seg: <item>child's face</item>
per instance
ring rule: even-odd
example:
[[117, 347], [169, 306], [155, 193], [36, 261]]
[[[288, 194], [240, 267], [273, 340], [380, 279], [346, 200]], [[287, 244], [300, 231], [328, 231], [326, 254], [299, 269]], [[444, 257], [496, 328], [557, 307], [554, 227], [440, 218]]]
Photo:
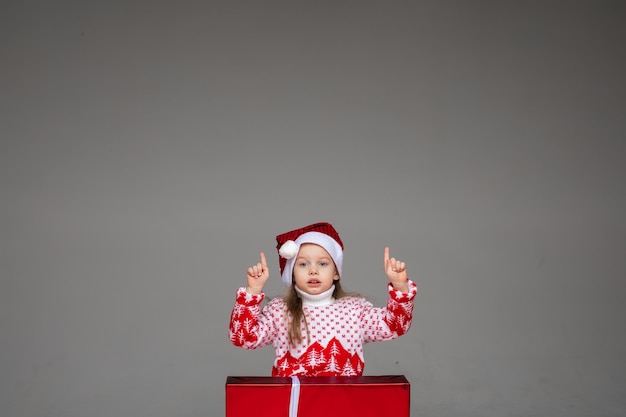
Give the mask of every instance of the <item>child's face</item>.
[[306, 243], [301, 245], [296, 259], [294, 264], [293, 273], [295, 284], [300, 290], [313, 295], [322, 293], [327, 290], [333, 285], [334, 281], [339, 279], [334, 262], [328, 252], [320, 246], [315, 244]]

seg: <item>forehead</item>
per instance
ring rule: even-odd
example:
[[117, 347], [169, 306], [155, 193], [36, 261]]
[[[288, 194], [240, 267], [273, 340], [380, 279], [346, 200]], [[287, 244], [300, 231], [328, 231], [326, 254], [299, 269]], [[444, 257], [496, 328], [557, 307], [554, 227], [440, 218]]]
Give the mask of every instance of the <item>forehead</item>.
[[303, 243], [300, 247], [298, 254], [298, 256], [307, 256], [326, 257], [331, 258], [330, 254], [322, 247], [316, 244], [310, 243]]

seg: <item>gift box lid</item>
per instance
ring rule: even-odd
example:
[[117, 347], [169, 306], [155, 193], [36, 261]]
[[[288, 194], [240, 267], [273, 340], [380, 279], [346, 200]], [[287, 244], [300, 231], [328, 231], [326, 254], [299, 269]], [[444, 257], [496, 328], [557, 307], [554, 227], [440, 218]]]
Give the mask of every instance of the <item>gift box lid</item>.
[[[381, 375], [379, 376], [336, 376], [298, 377], [300, 384], [313, 386], [322, 385], [409, 385], [409, 382], [404, 375]], [[265, 386], [288, 385], [292, 385], [292, 378], [288, 377], [252, 376], [227, 376], [226, 385], [252, 386]]]

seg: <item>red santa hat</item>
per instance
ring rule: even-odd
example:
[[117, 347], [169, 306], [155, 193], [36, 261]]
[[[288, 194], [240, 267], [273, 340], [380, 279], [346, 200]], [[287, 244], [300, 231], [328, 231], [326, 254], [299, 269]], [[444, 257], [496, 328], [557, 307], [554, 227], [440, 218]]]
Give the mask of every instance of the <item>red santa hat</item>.
[[319, 245], [329, 253], [333, 260], [340, 278], [342, 273], [343, 255], [343, 244], [337, 232], [331, 224], [324, 222], [320, 222], [287, 232], [276, 236], [280, 270], [283, 283], [287, 286], [292, 285], [292, 276], [295, 259], [301, 245], [305, 243], [311, 243]]

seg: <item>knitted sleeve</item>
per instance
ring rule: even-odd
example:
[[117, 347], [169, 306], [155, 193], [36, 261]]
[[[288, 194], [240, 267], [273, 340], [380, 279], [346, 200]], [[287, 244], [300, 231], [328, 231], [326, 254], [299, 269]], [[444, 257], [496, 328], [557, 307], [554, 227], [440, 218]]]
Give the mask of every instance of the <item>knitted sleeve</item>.
[[409, 293], [403, 293], [394, 289], [391, 284], [388, 284], [388, 291], [389, 295], [386, 307], [373, 307], [370, 303], [363, 309], [361, 320], [361, 327], [363, 334], [363, 341], [367, 343], [394, 339], [406, 333], [410, 328], [412, 321], [412, 316], [414, 303], [414, 299], [417, 294], [417, 285], [413, 282], [409, 280]]
[[268, 345], [273, 341], [277, 333], [276, 321], [275, 317], [277, 312], [276, 303], [270, 303], [261, 310], [260, 305], [264, 298], [264, 294], [254, 295], [246, 292], [245, 287], [242, 287], [237, 290], [235, 304], [231, 313], [229, 329], [229, 337], [232, 343], [236, 346], [248, 349], [254, 349]]

